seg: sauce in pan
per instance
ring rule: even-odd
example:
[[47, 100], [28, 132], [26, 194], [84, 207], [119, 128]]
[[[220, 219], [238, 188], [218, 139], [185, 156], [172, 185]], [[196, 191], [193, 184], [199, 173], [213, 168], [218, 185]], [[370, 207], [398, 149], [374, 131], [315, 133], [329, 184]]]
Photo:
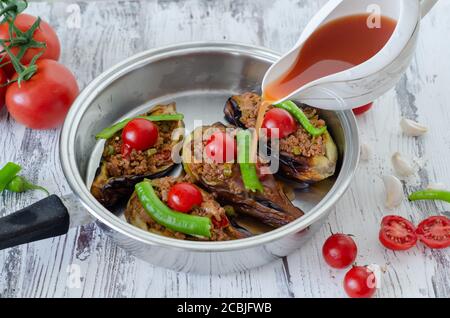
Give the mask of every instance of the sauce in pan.
[[318, 28], [305, 42], [293, 66], [283, 75], [278, 79], [268, 85], [264, 92], [264, 99], [268, 101], [276, 101], [288, 95], [294, 91], [308, 83], [323, 77], [343, 71], [347, 70], [368, 60], [378, 53], [386, 44], [394, 32], [397, 22], [389, 17], [381, 16], [381, 23], [379, 28], [369, 28], [367, 21], [372, 18], [367, 14], [359, 14], [344, 17], [333, 20]]

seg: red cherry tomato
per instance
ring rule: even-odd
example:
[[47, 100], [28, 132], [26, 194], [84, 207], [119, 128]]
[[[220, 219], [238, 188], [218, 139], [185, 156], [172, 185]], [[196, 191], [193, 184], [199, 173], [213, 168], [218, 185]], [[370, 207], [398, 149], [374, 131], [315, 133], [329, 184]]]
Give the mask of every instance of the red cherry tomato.
[[[6, 105], [10, 113], [15, 120], [30, 128], [37, 129], [50, 129], [59, 126], [63, 121], [68, 111], [79, 92], [79, 89], [75, 78], [71, 71], [61, 64], [53, 60], [39, 60], [35, 63], [38, 69], [31, 79], [22, 82], [20, 88], [17, 81], [9, 85], [6, 92]], [[16, 74], [13, 79], [17, 78]]]
[[365, 266], [353, 266], [346, 274], [344, 278], [344, 288], [348, 296], [352, 298], [369, 298], [373, 296], [376, 290], [376, 279], [375, 274], [371, 271]]
[[446, 248], [450, 246], [450, 219], [446, 217], [442, 216], [435, 216], [426, 219], [419, 224], [416, 233], [418, 236], [419, 240], [423, 242], [427, 246], [434, 249], [441, 249]]
[[415, 228], [413, 224], [409, 221], [399, 216], [385, 216], [382, 220], [381, 224], [381, 228], [379, 234], [379, 239], [382, 245], [389, 249], [394, 250], [405, 250], [409, 249], [415, 245], [417, 241], [417, 236], [415, 233]]
[[[46, 48], [29, 48], [21, 60], [23, 65], [29, 64], [35, 55], [44, 50], [44, 52], [40, 59], [51, 59], [57, 61], [60, 56], [60, 43], [56, 33], [50, 25], [41, 19], [40, 26], [34, 31], [33, 38], [37, 41], [46, 43]], [[32, 25], [36, 21], [37, 17], [24, 13], [17, 15], [14, 25], [21, 31], [26, 32]], [[7, 22], [0, 24], [0, 39], [7, 40], [9, 39], [9, 26]], [[4, 68], [7, 75], [10, 79], [15, 72], [15, 71], [11, 64], [7, 64]], [[12, 53], [17, 56], [20, 49], [17, 46], [10, 49]], [[7, 55], [2, 63], [9, 61], [9, 57]]]
[[236, 157], [237, 151], [237, 147], [235, 138], [224, 132], [215, 132], [210, 138], [207, 143], [205, 147], [206, 155], [216, 163], [221, 163], [233, 161]]
[[357, 247], [353, 239], [349, 235], [341, 234], [334, 234], [325, 241], [322, 249], [322, 253], [325, 260], [327, 264], [334, 268], [341, 269], [345, 268], [349, 266], [355, 261], [357, 254]]
[[276, 135], [274, 129], [278, 128], [279, 138], [284, 138], [291, 134], [297, 130], [297, 123], [293, 116], [286, 110], [277, 108], [273, 108], [266, 113], [262, 124], [262, 128], [267, 128], [267, 135], [269, 138], [273, 136], [274, 138]]
[[127, 155], [134, 149], [138, 151], [148, 149], [155, 145], [158, 139], [158, 127], [152, 122], [148, 120], [141, 118], [137, 118], [130, 121], [124, 128], [122, 132], [122, 138], [123, 144], [122, 149], [122, 153], [125, 157]]
[[1, 110], [5, 103], [5, 98], [7, 87], [5, 84], [8, 82], [8, 78], [5, 73], [1, 68], [0, 71], [0, 110]]
[[353, 109], [354, 114], [356, 115], [360, 115], [368, 111], [372, 108], [373, 104], [374, 103], [369, 103], [369, 104]]
[[178, 183], [171, 187], [168, 194], [168, 206], [174, 210], [185, 213], [191, 211], [194, 206], [199, 206], [203, 202], [203, 198], [201, 193], [199, 189], [195, 186], [189, 183]]

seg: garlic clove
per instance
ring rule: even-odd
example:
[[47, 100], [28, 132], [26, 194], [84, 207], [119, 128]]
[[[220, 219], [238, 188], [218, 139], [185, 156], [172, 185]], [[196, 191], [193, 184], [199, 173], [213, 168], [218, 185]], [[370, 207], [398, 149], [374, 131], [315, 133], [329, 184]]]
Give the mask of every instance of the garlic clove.
[[421, 136], [428, 132], [428, 128], [425, 126], [421, 124], [409, 119], [403, 118], [400, 123], [401, 128], [404, 133], [408, 136], [411, 136], [416, 137]]
[[362, 145], [361, 143], [360, 153], [360, 157], [361, 161], [365, 161], [366, 162], [370, 160], [372, 156], [372, 150], [368, 144], [363, 143]]
[[448, 189], [446, 185], [442, 183], [430, 183], [427, 187], [427, 189], [432, 190], [444, 190], [444, 191]]
[[412, 175], [416, 172], [412, 164], [404, 158], [402, 156], [399, 152], [395, 152], [391, 159], [392, 163], [392, 164], [397, 175], [398, 175], [402, 177], [407, 177]]
[[401, 182], [397, 177], [390, 175], [386, 176], [383, 176], [383, 180], [385, 188], [386, 195], [386, 199], [385, 204], [387, 208], [395, 208], [399, 206], [403, 200], [404, 198], [403, 187]]

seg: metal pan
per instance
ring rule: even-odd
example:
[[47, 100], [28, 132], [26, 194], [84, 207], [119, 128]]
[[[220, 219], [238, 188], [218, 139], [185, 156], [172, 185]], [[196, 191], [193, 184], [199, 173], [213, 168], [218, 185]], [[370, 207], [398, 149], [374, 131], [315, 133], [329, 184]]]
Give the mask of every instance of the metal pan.
[[126, 222], [121, 211], [108, 211], [89, 192], [91, 181], [99, 162], [102, 145], [94, 137], [100, 130], [125, 117], [138, 114], [153, 104], [176, 102], [178, 111], [184, 114], [187, 133], [194, 127], [194, 120], [202, 120], [204, 125], [223, 120], [223, 106], [229, 96], [247, 91], [259, 91], [262, 78], [269, 66], [278, 58], [278, 54], [263, 48], [229, 43], [192, 43], [148, 51], [132, 57], [106, 71], [85, 88], [73, 105], [64, 124], [60, 141], [60, 154], [63, 171], [75, 195], [82, 205], [71, 196], [62, 199], [52, 196], [30, 207], [0, 219], [0, 248], [3, 248], [65, 233], [69, 227], [79, 225], [84, 216], [91, 215], [100, 227], [119, 245], [131, 253], [153, 264], [179, 271], [206, 273], [222, 273], [250, 269], [287, 255], [304, 244], [319, 229], [330, 210], [346, 190], [356, 169], [359, 155], [359, 143], [356, 122], [352, 112], [321, 112], [339, 149], [340, 158], [336, 177], [297, 192], [295, 204], [306, 212], [305, 216], [279, 229], [241, 240], [221, 242], [196, 242], [173, 239], [146, 232]]

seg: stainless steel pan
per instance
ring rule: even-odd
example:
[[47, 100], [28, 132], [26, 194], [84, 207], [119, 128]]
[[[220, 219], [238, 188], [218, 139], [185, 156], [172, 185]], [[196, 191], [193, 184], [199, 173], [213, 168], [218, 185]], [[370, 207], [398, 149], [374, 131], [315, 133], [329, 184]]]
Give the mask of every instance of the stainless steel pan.
[[71, 224], [78, 225], [80, 215], [91, 215], [100, 227], [120, 246], [150, 263], [179, 271], [207, 273], [220, 273], [243, 270], [262, 265], [289, 254], [304, 244], [323, 223], [330, 210], [347, 189], [357, 165], [359, 153], [359, 144], [356, 122], [352, 112], [321, 112], [339, 148], [340, 158], [336, 177], [297, 192], [295, 203], [306, 212], [305, 216], [281, 228], [246, 239], [223, 242], [196, 242], [173, 239], [146, 232], [126, 223], [121, 211], [107, 211], [89, 192], [90, 184], [99, 162], [102, 146], [94, 137], [99, 131], [124, 117], [139, 114], [153, 104], [176, 101], [178, 111], [185, 114], [187, 133], [194, 127], [194, 120], [202, 120], [204, 125], [223, 120], [223, 106], [229, 96], [241, 92], [259, 90], [263, 74], [278, 57], [276, 53], [260, 47], [226, 43], [192, 43], [148, 51], [134, 56], [106, 71], [85, 88], [73, 105], [65, 121], [60, 140], [60, 154], [63, 171], [75, 195], [83, 205], [76, 204], [76, 200], [63, 198], [64, 204], [55, 195], [0, 220], [0, 248], [7, 247], [65, 233]]

